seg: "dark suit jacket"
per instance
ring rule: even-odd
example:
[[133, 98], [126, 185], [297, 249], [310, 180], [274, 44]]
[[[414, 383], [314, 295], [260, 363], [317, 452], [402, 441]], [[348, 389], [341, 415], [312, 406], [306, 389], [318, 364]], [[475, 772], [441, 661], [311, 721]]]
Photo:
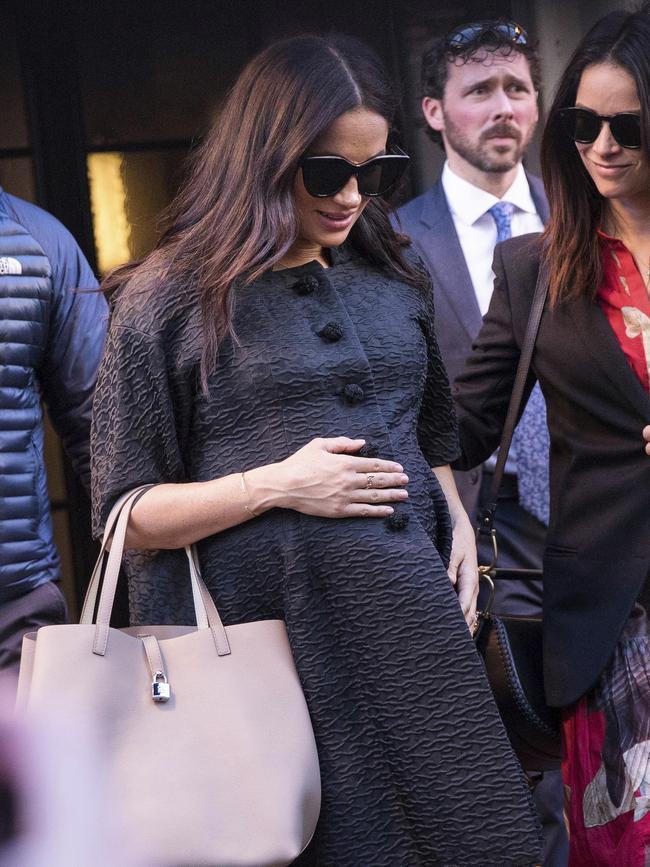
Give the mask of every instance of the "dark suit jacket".
[[[471, 279], [440, 179], [433, 187], [398, 210], [398, 228], [410, 236], [416, 249], [430, 272], [433, 281], [436, 313], [436, 329], [440, 348], [449, 378], [452, 383], [460, 373], [482, 324], [482, 320]], [[471, 519], [476, 520], [476, 507], [483, 468], [478, 467], [467, 473], [455, 472], [456, 482], [463, 503]], [[538, 177], [527, 175], [533, 200], [542, 221], [546, 223], [548, 216], [548, 205], [541, 181]]]
[[[544, 311], [527, 386], [528, 394], [538, 378], [546, 400], [551, 441], [551, 516], [544, 562], [544, 659], [547, 696], [551, 704], [560, 706], [572, 703], [592, 686], [610, 657], [620, 632], [650, 570], [650, 458], [645, 453], [641, 429], [650, 422], [650, 399], [628, 364], [614, 333], [597, 302], [584, 299]], [[526, 235], [497, 246], [495, 253], [495, 293], [473, 351], [456, 385], [464, 468], [475, 466], [491, 454], [498, 443], [507, 409], [538, 272], [540, 252], [539, 235]]]

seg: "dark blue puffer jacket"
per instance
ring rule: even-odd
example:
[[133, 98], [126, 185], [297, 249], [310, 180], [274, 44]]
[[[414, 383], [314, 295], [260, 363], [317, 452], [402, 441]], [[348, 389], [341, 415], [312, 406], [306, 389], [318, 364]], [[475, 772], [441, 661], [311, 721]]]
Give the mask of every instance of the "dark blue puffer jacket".
[[42, 399], [47, 405], [48, 411], [74, 467], [87, 485], [89, 472], [88, 446], [92, 396], [106, 329], [107, 309], [102, 294], [74, 292], [77, 287], [94, 289], [98, 283], [72, 236], [56, 219], [39, 208], [5, 193], [0, 187], [0, 604], [25, 593], [45, 582], [60, 578], [59, 559], [54, 545], [44, 462]]

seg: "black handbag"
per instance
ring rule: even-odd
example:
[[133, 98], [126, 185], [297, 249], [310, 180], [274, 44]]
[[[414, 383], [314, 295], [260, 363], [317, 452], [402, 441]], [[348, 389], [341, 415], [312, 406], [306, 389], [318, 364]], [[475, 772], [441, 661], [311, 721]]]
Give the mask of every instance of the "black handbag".
[[542, 617], [501, 615], [493, 614], [494, 580], [535, 580], [543, 576], [540, 570], [507, 569], [498, 567], [498, 542], [493, 522], [506, 461], [516, 423], [518, 418], [537, 334], [548, 290], [548, 280], [546, 270], [541, 268], [538, 278], [505, 423], [487, 507], [480, 513], [477, 534], [490, 537], [493, 552], [492, 563], [479, 567], [482, 579], [490, 585], [489, 599], [483, 610], [477, 612], [476, 646], [483, 660], [496, 703], [512, 746], [524, 770], [528, 772], [556, 770], [561, 764], [560, 711], [546, 704], [543, 681], [542, 646]]

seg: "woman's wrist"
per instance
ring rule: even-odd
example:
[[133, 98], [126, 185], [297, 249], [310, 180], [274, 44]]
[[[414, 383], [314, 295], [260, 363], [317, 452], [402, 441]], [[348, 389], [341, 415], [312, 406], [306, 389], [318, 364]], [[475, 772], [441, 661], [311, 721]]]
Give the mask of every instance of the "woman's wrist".
[[260, 512], [256, 511], [252, 502], [251, 503], [250, 494], [247, 484], [245, 471], [240, 472], [240, 487], [243, 497], [243, 506], [246, 513], [251, 517], [259, 517]]
[[451, 520], [454, 528], [461, 528], [466, 524], [469, 529], [473, 530], [472, 526], [466, 511], [459, 499], [458, 503], [448, 503]]
[[247, 500], [243, 507], [254, 516], [258, 516], [269, 509], [287, 507], [287, 492], [283, 490], [278, 478], [278, 464], [270, 464], [248, 470], [242, 473]]
[[452, 471], [449, 465], [444, 465], [431, 468], [438, 481], [442, 489], [446, 499], [450, 516], [454, 529], [461, 528], [465, 522], [471, 529], [471, 522], [470, 522], [457, 490]]

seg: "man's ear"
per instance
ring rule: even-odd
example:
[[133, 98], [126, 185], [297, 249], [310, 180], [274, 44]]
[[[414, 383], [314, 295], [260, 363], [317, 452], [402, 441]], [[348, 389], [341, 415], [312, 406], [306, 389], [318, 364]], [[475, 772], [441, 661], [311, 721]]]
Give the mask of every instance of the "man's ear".
[[445, 129], [444, 114], [441, 100], [426, 96], [422, 101], [422, 110], [427, 123], [434, 131], [441, 132]]

